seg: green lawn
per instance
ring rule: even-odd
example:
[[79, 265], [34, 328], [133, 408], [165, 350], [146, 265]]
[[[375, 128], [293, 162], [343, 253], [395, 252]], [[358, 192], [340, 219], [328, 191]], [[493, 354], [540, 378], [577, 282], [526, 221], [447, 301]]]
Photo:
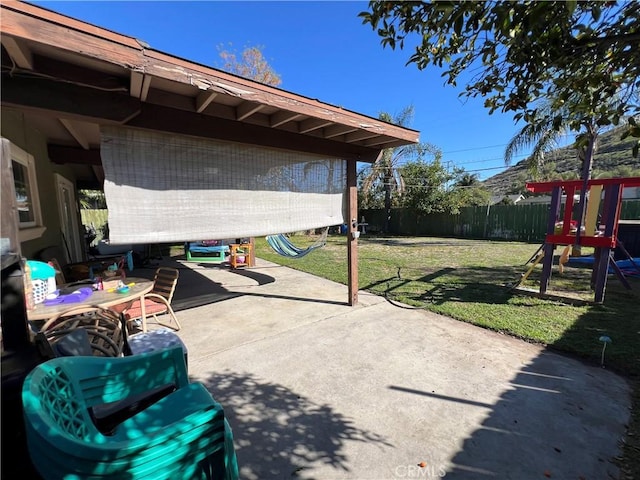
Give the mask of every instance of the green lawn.
[[[441, 238], [391, 237], [362, 236], [359, 242], [359, 288], [410, 305], [548, 346], [557, 350], [570, 353], [590, 363], [599, 364], [603, 345], [598, 339], [605, 334], [613, 341], [606, 348], [605, 367], [625, 375], [634, 385], [634, 407], [630, 433], [626, 440], [622, 469], [631, 479], [640, 477], [640, 279], [629, 279], [634, 290], [626, 291], [615, 276], [609, 277], [604, 305], [595, 305], [589, 302], [593, 297], [590, 287], [590, 269], [568, 268], [560, 276], [555, 263], [549, 293], [572, 299], [543, 298], [510, 288], [529, 268], [525, 264], [536, 251], [539, 245], [511, 242], [496, 242]], [[277, 255], [262, 238], [256, 239], [256, 256], [341, 283], [347, 284], [347, 264], [346, 237], [337, 235], [328, 237], [327, 245], [300, 259], [291, 259]], [[538, 288], [541, 266], [537, 266], [521, 287], [535, 292]], [[295, 245], [303, 247], [316, 241], [314, 236], [297, 235], [290, 238]]]

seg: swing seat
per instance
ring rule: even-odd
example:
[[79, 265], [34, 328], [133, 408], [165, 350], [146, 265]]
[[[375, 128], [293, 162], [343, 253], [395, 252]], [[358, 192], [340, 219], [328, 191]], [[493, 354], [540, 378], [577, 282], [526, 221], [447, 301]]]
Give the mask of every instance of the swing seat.
[[328, 227], [319, 240], [309, 247], [303, 249], [292, 244], [288, 237], [284, 234], [271, 235], [264, 237], [275, 252], [282, 256], [292, 258], [301, 258], [315, 250], [326, 245], [326, 240], [328, 229]]

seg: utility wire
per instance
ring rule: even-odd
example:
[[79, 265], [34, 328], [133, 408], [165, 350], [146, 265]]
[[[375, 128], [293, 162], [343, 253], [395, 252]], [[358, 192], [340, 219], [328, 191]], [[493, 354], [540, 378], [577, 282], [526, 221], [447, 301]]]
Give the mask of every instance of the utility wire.
[[[503, 143], [505, 144], [500, 144], [485, 146], [476, 147], [472, 147], [464, 149], [448, 151], [446, 152], [442, 152], [443, 155], [447, 154], [456, 153], [460, 153], [470, 151], [481, 150], [500, 147], [504, 147], [508, 145], [508, 143]], [[568, 133], [559, 136], [558, 139], [563, 139], [574, 136], [572, 134]]]

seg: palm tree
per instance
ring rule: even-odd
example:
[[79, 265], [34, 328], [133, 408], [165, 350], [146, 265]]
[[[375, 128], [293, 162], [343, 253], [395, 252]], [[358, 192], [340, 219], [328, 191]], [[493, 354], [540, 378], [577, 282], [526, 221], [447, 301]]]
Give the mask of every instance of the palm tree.
[[531, 154], [527, 157], [526, 161], [529, 172], [536, 178], [545, 162], [545, 155], [559, 146], [558, 141], [566, 132], [566, 128], [564, 124], [558, 121], [558, 118], [563, 118], [564, 112], [559, 112], [559, 115], [553, 115], [550, 104], [545, 104], [541, 109], [541, 115], [536, 123], [528, 123], [517, 133], [512, 137], [506, 146], [504, 156], [505, 164], [509, 166], [516, 154], [525, 149], [532, 147]]
[[[374, 163], [368, 168], [361, 171], [362, 178], [361, 183], [362, 194], [365, 199], [376, 191], [381, 184], [384, 194], [384, 207], [386, 214], [383, 229], [384, 233], [388, 232], [394, 195], [401, 195], [405, 190], [405, 185], [399, 167], [409, 160], [419, 158], [426, 152], [432, 153], [437, 158], [442, 155], [436, 146], [425, 143], [420, 143], [385, 149]], [[409, 125], [413, 119], [414, 113], [414, 106], [408, 106], [393, 118], [389, 113], [383, 112], [379, 114], [379, 119], [386, 122], [405, 127]]]
[[465, 172], [460, 175], [458, 179], [455, 183], [456, 186], [467, 187], [475, 187], [480, 185], [478, 174], [469, 172]]
[[[537, 118], [532, 122], [527, 123], [509, 142], [505, 150], [505, 163], [509, 166], [516, 153], [527, 147], [533, 146], [531, 154], [527, 159], [528, 169], [536, 178], [545, 161], [545, 154], [558, 147], [558, 140], [568, 128], [569, 118], [569, 111], [565, 108], [553, 113], [551, 104], [547, 103], [539, 109]], [[582, 224], [585, 208], [587, 184], [591, 176], [593, 156], [596, 152], [599, 129], [593, 118], [585, 117], [581, 123], [584, 131], [576, 135], [576, 139], [573, 145], [582, 166], [580, 178], [584, 181], [580, 192], [578, 224], [578, 233]]]

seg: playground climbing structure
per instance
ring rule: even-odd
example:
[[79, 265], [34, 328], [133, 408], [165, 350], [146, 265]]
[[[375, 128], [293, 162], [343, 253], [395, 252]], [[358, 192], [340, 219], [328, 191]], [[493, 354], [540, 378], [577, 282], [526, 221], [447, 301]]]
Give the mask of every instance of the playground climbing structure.
[[[618, 244], [617, 233], [621, 207], [622, 193], [625, 187], [640, 187], [640, 177], [629, 178], [594, 179], [586, 182], [582, 180], [539, 182], [525, 184], [528, 190], [535, 193], [551, 192], [551, 201], [546, 233], [545, 242], [535, 263], [542, 261], [543, 265], [540, 282], [540, 294], [545, 294], [549, 286], [552, 270], [553, 256], [556, 246], [594, 247], [594, 260], [591, 281], [595, 303], [603, 303], [608, 273], [610, 266], [615, 272], [626, 287], [631, 287], [612, 258], [612, 252]], [[574, 199], [579, 191], [586, 208], [574, 208]], [[569, 249], [565, 247], [561, 260], [566, 261]], [[565, 199], [565, 206], [562, 218], [560, 217], [563, 195]]]

